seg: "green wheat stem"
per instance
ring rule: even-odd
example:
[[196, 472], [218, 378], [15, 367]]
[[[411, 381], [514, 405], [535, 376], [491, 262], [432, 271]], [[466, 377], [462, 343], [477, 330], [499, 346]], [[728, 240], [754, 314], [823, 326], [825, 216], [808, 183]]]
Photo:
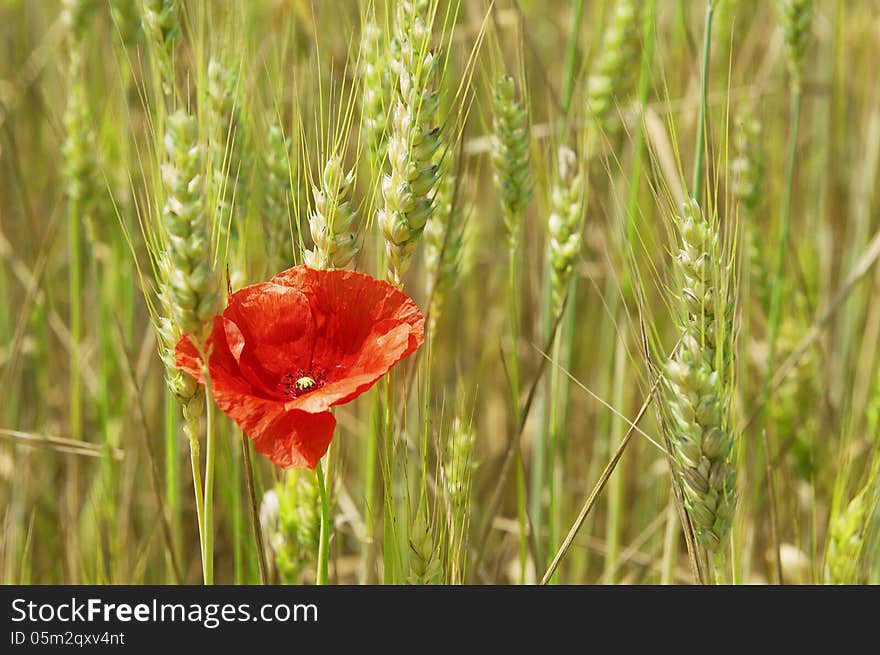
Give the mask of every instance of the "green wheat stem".
[[[570, 369], [577, 307], [576, 301], [578, 281], [577, 275], [573, 275], [567, 284], [566, 303], [563, 308], [566, 313], [560, 326], [560, 333], [554, 341], [553, 352], [553, 361], [559, 363], [550, 370], [548, 428], [550, 443], [546, 467], [549, 504], [547, 508], [549, 544], [559, 544], [561, 517], [560, 495], [557, 489], [557, 483], [564, 473], [564, 464], [558, 461], [562, 450], [560, 432], [566, 428], [568, 417], [569, 378], [561, 372]], [[587, 208], [585, 195], [581, 212], [585, 213]], [[554, 304], [552, 297], [552, 284], [550, 284], [550, 305]], [[558, 570], [550, 580], [554, 582], [558, 580]]]
[[[116, 476], [115, 463], [111, 455], [115, 446], [110, 428], [110, 388], [112, 346], [107, 329], [113, 311], [109, 302], [113, 289], [114, 275], [105, 272], [98, 304], [97, 340], [101, 347], [100, 366], [100, 391], [97, 398], [97, 406], [100, 430], [106, 454], [102, 460], [103, 488], [102, 492], [104, 501], [100, 503], [109, 539], [111, 581], [115, 579], [120, 556], [119, 530], [117, 528], [117, 505], [113, 502], [116, 488]], [[92, 258], [92, 278], [98, 281], [101, 269], [96, 258]]]
[[204, 501], [200, 459], [200, 448], [197, 436], [191, 435], [189, 440], [190, 450], [190, 457], [198, 527], [200, 546], [200, 553], [202, 565], [203, 581], [207, 581], [205, 540], [204, 529]]
[[672, 491], [667, 508], [667, 522], [663, 542], [663, 553], [661, 563], [661, 572], [660, 585], [666, 585], [673, 584], [675, 579], [675, 569], [676, 565], [679, 540], [679, 520], [675, 506], [675, 499]]
[[[766, 430], [772, 378], [775, 366], [775, 359], [781, 312], [782, 287], [790, 228], [792, 203], [802, 99], [800, 84], [793, 88], [791, 96], [791, 120], [788, 141], [788, 151], [786, 167], [786, 181], [782, 208], [780, 232], [777, 248], [775, 267], [768, 313], [768, 341], [767, 364], [761, 398], [761, 412], [758, 433], [765, 435], [761, 442], [764, 460], [768, 467], [766, 472], [769, 494], [767, 502], [771, 503], [771, 513], [775, 518], [775, 509], [774, 486], [771, 478], [772, 472], [768, 465], [772, 457], [771, 448]], [[773, 545], [776, 550], [776, 575], [778, 584], [782, 583], [781, 557], [778, 540]]]
[[[164, 396], [165, 464], [165, 493], [175, 554], [179, 561], [182, 557], [181, 546], [182, 521], [181, 510], [180, 467], [177, 448], [179, 404], [171, 391], [166, 386]], [[173, 577], [173, 561], [169, 556], [167, 565], [169, 576]]]
[[[81, 345], [83, 333], [82, 306], [83, 301], [82, 292], [81, 223], [83, 218], [79, 200], [71, 200], [68, 218], [69, 282], [69, 326], [71, 341], [69, 363], [69, 423], [70, 439], [82, 440], [82, 411], [81, 356]], [[79, 484], [79, 461], [74, 457], [66, 466], [68, 502], [70, 509], [74, 506]], [[77, 572], [71, 571], [72, 581], [76, 581]], [[75, 550], [71, 550], [71, 560], [74, 556]]]
[[712, 569], [714, 581], [714, 584], [719, 585], [724, 585], [728, 584], [727, 580], [726, 561], [722, 545], [722, 546], [715, 550], [709, 552], [709, 558]]
[[[510, 380], [514, 431], [520, 423], [521, 413], [519, 405], [520, 393], [520, 375], [518, 349], [520, 335], [519, 324], [519, 306], [518, 302], [519, 278], [520, 240], [518, 233], [513, 237], [509, 251], [508, 284], [508, 319], [511, 338], [511, 352], [508, 361], [508, 369]], [[528, 548], [526, 497], [526, 488], [523, 469], [521, 451], [517, 447], [515, 464], [516, 470], [516, 495], [519, 538], [520, 580], [525, 581], [527, 564]], [[513, 219], [517, 226], [520, 222], [520, 216]]]
[[370, 427], [364, 450], [364, 504], [363, 508], [364, 524], [364, 539], [361, 545], [359, 580], [361, 584], [367, 584], [371, 582], [372, 559], [374, 550], [376, 486], [376, 470], [378, 455], [378, 448], [379, 434], [382, 428], [382, 408], [379, 392], [373, 393], [370, 418]]
[[781, 216], [781, 224], [776, 256], [776, 261], [768, 317], [768, 343], [767, 366], [762, 397], [762, 428], [766, 425], [768, 404], [770, 392], [770, 383], [774, 370], [776, 345], [779, 329], [782, 288], [782, 279], [784, 275], [790, 227], [795, 175], [797, 159], [797, 146], [801, 114], [802, 94], [799, 86], [793, 90], [791, 97], [791, 120], [788, 141], [788, 151], [786, 167], [786, 179]]
[[211, 586], [214, 582], [213, 517], [213, 497], [214, 475], [216, 454], [215, 429], [213, 418], [213, 404], [211, 398], [211, 387], [210, 380], [206, 378], [205, 390], [206, 402], [205, 410], [206, 414], [206, 447], [203, 513], [204, 573], [204, 583]]
[[[384, 412], [383, 393], [387, 393], [387, 379], [385, 384], [377, 386], [372, 395], [371, 415], [370, 426], [364, 451], [364, 507], [363, 511], [365, 531], [365, 536], [361, 551], [360, 578], [362, 584], [370, 582], [372, 576], [373, 558], [375, 550], [377, 486], [376, 481], [376, 470], [378, 462], [379, 443], [389, 422], [389, 418]], [[385, 275], [386, 268], [384, 239], [380, 225], [376, 224], [372, 236], [373, 245], [376, 261], [376, 277]], [[389, 484], [384, 485], [383, 501], [387, 510], [387, 492], [390, 488]], [[381, 183], [381, 174], [378, 175], [371, 169], [376, 184]], [[387, 539], [388, 531], [383, 529], [384, 535]], [[385, 551], [389, 548], [386, 540]], [[383, 463], [388, 464], [387, 456]], [[389, 563], [386, 558], [385, 565]]]
[[[623, 540], [624, 517], [625, 479], [624, 470], [620, 471], [610, 478], [608, 484], [606, 529], [606, 553], [602, 584], [615, 584], [615, 572], [619, 570], [618, 560], [620, 552], [620, 545]], [[624, 410], [624, 388], [626, 376], [626, 337], [621, 330], [615, 339], [613, 372], [612, 377], [612, 405], [622, 411]], [[623, 438], [623, 421], [616, 415], [611, 418], [610, 444], [619, 443]], [[620, 324], [625, 317], [625, 313], [619, 307], [615, 320]], [[619, 299], [615, 304], [620, 305]]]
[[328, 498], [322, 462], [319, 460], [315, 469], [318, 484], [320, 499], [320, 533], [317, 566], [316, 585], [327, 585], [329, 577], [329, 540], [331, 528], [330, 523], [330, 514]]
[[240, 463], [234, 440], [227, 440], [230, 465], [230, 469], [228, 486], [230, 491], [228, 501], [232, 515], [231, 520], [231, 527], [233, 535], [233, 567], [235, 584], [243, 584], [245, 575], [244, 568], [244, 557], [247, 538], [247, 534], [244, 528], [244, 521], [241, 494], [242, 484]]
[[[638, 89], [638, 106], [639, 112], [634, 141], [632, 168], [629, 175], [630, 185], [626, 216], [626, 245], [624, 249], [629, 266], [624, 268], [622, 280], [623, 294], [628, 296], [631, 292], [632, 278], [637, 277], [635, 253], [638, 242], [638, 230], [639, 202], [645, 145], [644, 113], [647, 107], [651, 84], [651, 74], [654, 52], [654, 24], [656, 9], [656, 0], [651, 0], [645, 4], [642, 27], [642, 53]], [[606, 562], [606, 583], [612, 583], [611, 575], [617, 570], [616, 555], [621, 538], [625, 478], [622, 473], [609, 479], [607, 537], [609, 555]], [[621, 293], [614, 293], [610, 301], [618, 327], [612, 388], [615, 407], [623, 409], [624, 395], [624, 382], [626, 375], [626, 333], [624, 327], [628, 314], [620, 307]], [[623, 425], [618, 416], [612, 419], [612, 443], [619, 443], [622, 438]], [[674, 570], [676, 553], [669, 553], [667, 564]]]
[[694, 161], [692, 188], [692, 195], [700, 202], [702, 195], [706, 123], [707, 103], [707, 92], [709, 68], [711, 45], [711, 35], [712, 23], [715, 7], [715, 0], [708, 0], [706, 12], [702, 53], [702, 63], [700, 89], [700, 102], [698, 115], [697, 138]]
[[82, 269], [81, 246], [81, 223], [83, 218], [79, 202], [72, 201], [68, 219], [69, 283], [69, 328], [71, 337], [69, 382], [70, 386], [69, 399], [70, 405], [69, 422], [71, 439], [82, 439], [82, 394], [80, 360], [80, 349], [83, 329], [82, 312]]
[[393, 584], [397, 582], [397, 535], [394, 522], [395, 510], [395, 503], [393, 482], [394, 468], [394, 418], [393, 413], [394, 401], [393, 370], [387, 374], [385, 381], [385, 393], [383, 429], [384, 449], [384, 493], [383, 546], [384, 580], [385, 584]]
[[[542, 463], [542, 467], [547, 469], [548, 510], [547, 514], [548, 542], [551, 547], [559, 542], [559, 527], [558, 496], [556, 480], [556, 464], [559, 448], [559, 409], [558, 405], [560, 396], [559, 390], [560, 382], [559, 367], [554, 367], [549, 381], [549, 406], [547, 426], [547, 436], [549, 436], [549, 455], [547, 466]], [[560, 362], [562, 338], [554, 339], [552, 355], [554, 362]], [[551, 579], [549, 583], [554, 584], [558, 581], [558, 570]], [[543, 484], [535, 492], [539, 494], [543, 493]], [[540, 503], [540, 494], [537, 501]], [[547, 554], [552, 557], [552, 552]]]

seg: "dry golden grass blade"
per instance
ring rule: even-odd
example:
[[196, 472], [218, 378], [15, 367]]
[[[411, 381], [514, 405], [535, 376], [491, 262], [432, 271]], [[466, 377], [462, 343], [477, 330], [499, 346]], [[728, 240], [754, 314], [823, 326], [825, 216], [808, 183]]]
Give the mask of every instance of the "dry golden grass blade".
[[[793, 371], [804, 356], [821, 335], [824, 330], [858, 283], [865, 277], [880, 257], [880, 230], [874, 236], [844, 282], [815, 320], [788, 357], [776, 370], [770, 385], [770, 396], [774, 393]], [[754, 407], [743, 428], [742, 432], [746, 432], [760, 413], [762, 406], [759, 404]]]
[[602, 472], [595, 486], [585, 501], [575, 521], [553, 559], [542, 579], [541, 584], [546, 585], [552, 577], [594, 505], [618, 463], [637, 428], [638, 424], [645, 414], [653, 399], [661, 378], [657, 378], [643, 404], [612, 457]]
[[[106, 456], [106, 450], [102, 445], [50, 435], [0, 428], [0, 438], [5, 438], [14, 442], [34, 447], [43, 447], [57, 452], [88, 457], [99, 458]], [[114, 460], [122, 460], [124, 456], [123, 450], [115, 449], [110, 453]]]

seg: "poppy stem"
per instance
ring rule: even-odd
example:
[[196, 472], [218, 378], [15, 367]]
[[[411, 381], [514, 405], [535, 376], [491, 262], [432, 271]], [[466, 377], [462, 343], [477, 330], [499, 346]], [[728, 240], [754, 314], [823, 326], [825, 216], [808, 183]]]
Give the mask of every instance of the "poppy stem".
[[268, 570], [261, 523], [260, 524], [259, 507], [255, 489], [253, 468], [250, 453], [250, 441], [243, 431], [240, 431], [240, 438], [248, 497], [252, 523], [257, 550], [257, 560], [260, 579], [260, 583], [264, 585], [268, 584]]
[[321, 512], [320, 532], [316, 582], [317, 585], [328, 585], [330, 518], [329, 505], [322, 463], [319, 459], [315, 469], [320, 496]]

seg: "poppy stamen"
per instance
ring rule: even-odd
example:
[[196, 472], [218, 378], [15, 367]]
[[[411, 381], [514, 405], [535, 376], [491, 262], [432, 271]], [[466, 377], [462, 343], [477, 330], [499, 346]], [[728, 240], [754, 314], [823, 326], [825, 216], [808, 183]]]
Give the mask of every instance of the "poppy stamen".
[[295, 387], [300, 391], [306, 391], [311, 389], [315, 386], [316, 382], [313, 377], [304, 376], [297, 379], [295, 383]]
[[294, 399], [323, 385], [324, 377], [323, 373], [319, 372], [315, 373], [299, 369], [295, 374], [289, 373], [284, 376], [279, 384], [283, 394], [289, 398]]

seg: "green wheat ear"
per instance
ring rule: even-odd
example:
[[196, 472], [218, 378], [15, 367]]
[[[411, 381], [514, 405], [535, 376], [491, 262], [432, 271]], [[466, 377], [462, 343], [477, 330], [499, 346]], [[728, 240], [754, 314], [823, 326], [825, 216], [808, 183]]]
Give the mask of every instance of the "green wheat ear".
[[491, 153], [495, 184], [499, 192], [504, 218], [511, 241], [515, 242], [518, 238], [519, 227], [518, 220], [532, 196], [532, 186], [529, 148], [530, 136], [527, 112], [517, 98], [514, 78], [506, 74], [496, 82], [494, 94], [494, 130]]
[[281, 482], [264, 494], [260, 509], [260, 522], [267, 538], [267, 546], [273, 555], [275, 567], [282, 584], [299, 584], [301, 576], [307, 567], [314, 565], [318, 549], [320, 528], [319, 491], [313, 475], [303, 469], [285, 473]]
[[419, 585], [438, 584], [442, 575], [442, 564], [437, 548], [435, 547], [432, 529], [425, 510], [419, 509], [409, 528], [409, 542], [410, 546], [409, 559], [409, 574], [407, 578], [407, 583], [413, 585]]
[[357, 216], [348, 197], [354, 178], [352, 172], [344, 173], [340, 155], [332, 155], [325, 164], [319, 185], [313, 186], [314, 207], [309, 217], [309, 225], [314, 247], [304, 253], [305, 264], [314, 268], [325, 269], [341, 269], [349, 264], [357, 252], [357, 236], [353, 228]]
[[425, 229], [424, 236], [425, 243], [424, 254], [426, 277], [426, 295], [431, 298], [430, 315], [430, 330], [433, 332], [440, 318], [447, 296], [459, 277], [464, 236], [465, 211], [462, 206], [462, 199], [454, 197], [458, 178], [451, 172], [452, 164], [442, 176], [437, 191], [435, 202], [436, 208]]
[[580, 253], [584, 218], [583, 197], [584, 190], [583, 177], [576, 154], [570, 149], [564, 146], [559, 149], [557, 172], [552, 191], [551, 202], [551, 212], [548, 223], [553, 311], [554, 315], [559, 313], [565, 300], [575, 263]]
[[854, 584], [865, 583], [860, 578], [860, 560], [863, 552], [866, 523], [870, 516], [870, 504], [872, 481], [870, 480], [850, 502], [843, 511], [834, 517], [829, 527], [829, 533], [825, 559], [825, 584]]
[[733, 139], [734, 157], [731, 163], [732, 188], [733, 194], [743, 209], [750, 213], [755, 211], [763, 196], [764, 156], [762, 124], [750, 113], [744, 110], [735, 120]]
[[162, 92], [167, 97], [171, 96], [174, 84], [174, 70], [173, 63], [175, 47], [182, 37], [182, 31], [179, 13], [178, 0], [142, 0], [141, 24], [150, 50], [157, 62], [161, 75]]
[[721, 264], [718, 236], [715, 226], [706, 219], [696, 201], [691, 198], [676, 218], [680, 247], [675, 266], [681, 287], [677, 298], [683, 335], [681, 341], [666, 366], [664, 395], [668, 416], [668, 434], [681, 480], [686, 506], [691, 517], [696, 537], [708, 551], [718, 553], [730, 529], [736, 501], [735, 489], [736, 473], [732, 463], [733, 435], [731, 430], [730, 391], [727, 371], [732, 343], [732, 325], [726, 293], [726, 267]]
[[388, 123], [388, 111], [390, 100], [390, 87], [387, 67], [388, 59], [383, 40], [383, 32], [375, 22], [375, 17], [371, 16], [363, 26], [360, 49], [360, 69], [363, 91], [361, 98], [361, 131], [366, 149], [374, 165], [380, 165], [385, 159], [387, 145], [385, 140]]
[[784, 37], [789, 68], [792, 76], [792, 83], [795, 88], [800, 88], [801, 84], [805, 59], [813, 16], [813, 0], [777, 0]]
[[127, 48], [131, 48], [135, 47], [141, 39], [142, 33], [140, 17], [138, 5], [138, 0], [110, 0], [110, 6], [113, 28], [115, 32], [117, 32], [122, 43]]
[[292, 245], [290, 233], [291, 197], [290, 172], [290, 140], [284, 136], [282, 129], [279, 125], [272, 125], [268, 131], [266, 147], [264, 154], [264, 168], [263, 185], [264, 203], [262, 220], [270, 269], [277, 270], [286, 268], [292, 261]]
[[81, 51], [77, 48], [71, 55], [71, 86], [63, 117], [65, 137], [62, 147], [65, 192], [69, 203], [71, 217], [81, 222], [89, 242], [93, 244], [96, 240], [94, 213], [97, 198], [100, 194], [100, 176], [97, 156], [98, 148], [85, 83], [83, 79], [83, 64]]
[[198, 392], [198, 385], [190, 376], [179, 371], [174, 362], [174, 347], [183, 334], [189, 334], [197, 345], [203, 345], [209, 331], [211, 318], [219, 311], [221, 300], [218, 279], [211, 265], [211, 236], [204, 208], [204, 178], [202, 174], [202, 148], [199, 144], [195, 118], [180, 110], [168, 117], [164, 142], [166, 158], [162, 168], [162, 178], [165, 194], [165, 202], [161, 214], [164, 249], [156, 254], [160, 297], [166, 313], [156, 323], [162, 345], [161, 351], [169, 387], [183, 403], [189, 437], [195, 442], [199, 431], [199, 418], [204, 411], [204, 396]]
[[464, 510], [469, 501], [471, 480], [476, 464], [474, 460], [474, 451], [476, 440], [476, 434], [470, 426], [466, 426], [460, 418], [456, 417], [452, 424], [446, 449], [446, 460], [443, 467], [443, 477], [453, 513], [457, 514]]
[[385, 240], [389, 280], [402, 287], [402, 277], [409, 267], [415, 248], [434, 209], [434, 193], [438, 178], [436, 155], [442, 145], [440, 130], [435, 123], [438, 100], [435, 84], [439, 59], [429, 48], [430, 34], [428, 2], [408, 0], [398, 4], [397, 33], [392, 44], [392, 70], [397, 75], [396, 96], [392, 109], [387, 149], [388, 170], [382, 180], [382, 197], [384, 204], [376, 216]]
[[181, 27], [178, 12], [178, 0], [143, 0], [142, 7], [142, 25], [145, 33], [152, 42], [161, 48], [169, 50], [181, 37]]
[[208, 149], [211, 177], [211, 191], [216, 203], [217, 221], [222, 235], [229, 226], [229, 236], [234, 245], [238, 238], [242, 219], [246, 214], [247, 200], [247, 177], [248, 163], [246, 159], [244, 121], [242, 115], [237, 72], [228, 69], [216, 59], [211, 59], [208, 64], [207, 75], [207, 97]]
[[615, 4], [611, 17], [603, 35], [601, 46], [592, 64], [587, 86], [587, 113], [596, 126], [606, 132], [613, 133], [619, 124], [613, 111], [616, 100], [630, 91], [634, 83], [634, 72], [637, 67], [632, 65], [638, 52], [640, 0], [618, 0]]
[[762, 124], [747, 111], [743, 111], [737, 118], [734, 125], [733, 140], [733, 149], [734, 153], [730, 168], [732, 194], [739, 206], [742, 223], [746, 229], [746, 244], [750, 277], [754, 296], [760, 300], [761, 306], [766, 306], [770, 291], [770, 275], [765, 244], [765, 225], [759, 225], [757, 211], [763, 197], [764, 163], [765, 156], [762, 141]]

